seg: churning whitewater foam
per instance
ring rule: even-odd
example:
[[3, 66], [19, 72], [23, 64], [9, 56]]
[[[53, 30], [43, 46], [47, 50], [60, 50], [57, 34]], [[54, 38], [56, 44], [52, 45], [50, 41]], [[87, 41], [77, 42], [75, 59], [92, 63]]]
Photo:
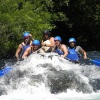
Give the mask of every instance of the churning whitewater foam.
[[99, 93], [100, 87], [100, 68], [95, 66], [96, 65], [84, 65], [74, 64], [58, 56], [54, 53], [49, 53], [45, 54], [33, 54], [28, 58], [23, 61], [20, 61], [16, 63], [13, 67], [13, 70], [12, 70], [6, 75], [2, 77], [0, 77], [0, 100], [100, 100], [100, 91]]

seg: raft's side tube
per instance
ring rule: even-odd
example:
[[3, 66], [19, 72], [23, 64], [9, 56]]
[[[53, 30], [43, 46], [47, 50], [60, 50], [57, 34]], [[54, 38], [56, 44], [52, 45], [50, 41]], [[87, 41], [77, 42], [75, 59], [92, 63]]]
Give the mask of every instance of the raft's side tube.
[[5, 67], [4, 69], [0, 70], [0, 76], [3, 76], [9, 73], [10, 71], [11, 69], [12, 71], [12, 67]]

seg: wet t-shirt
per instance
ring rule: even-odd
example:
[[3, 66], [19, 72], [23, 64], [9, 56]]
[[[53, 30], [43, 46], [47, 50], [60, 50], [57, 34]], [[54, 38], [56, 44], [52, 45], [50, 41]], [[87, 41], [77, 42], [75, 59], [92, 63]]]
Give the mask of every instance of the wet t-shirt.
[[77, 45], [75, 50], [80, 56], [80, 50], [82, 50], [82, 47], [78, 46]]

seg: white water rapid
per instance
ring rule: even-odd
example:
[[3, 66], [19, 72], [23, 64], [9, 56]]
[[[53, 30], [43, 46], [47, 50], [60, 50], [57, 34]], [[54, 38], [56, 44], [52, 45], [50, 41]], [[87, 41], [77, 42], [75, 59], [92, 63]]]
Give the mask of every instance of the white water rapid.
[[74, 64], [58, 56], [53, 56], [56, 54], [50, 53], [46, 54], [33, 54], [28, 58], [23, 61], [20, 61], [15, 64], [14, 65], [12, 70], [6, 75], [2, 77], [0, 77], [0, 100], [100, 100], [100, 67], [98, 67], [94, 65], [89, 65], [81, 64], [83, 65], [78, 64]]

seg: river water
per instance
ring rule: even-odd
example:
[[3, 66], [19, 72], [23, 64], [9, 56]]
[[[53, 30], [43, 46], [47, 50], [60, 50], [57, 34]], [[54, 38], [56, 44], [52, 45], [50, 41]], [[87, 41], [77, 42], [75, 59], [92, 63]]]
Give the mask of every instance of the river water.
[[[100, 67], [98, 67], [95, 65], [91, 64], [89, 60], [88, 61], [82, 60], [81, 64], [74, 64], [58, 56], [53, 56], [56, 54], [52, 53], [47, 53], [49, 54], [32, 54], [29, 58], [24, 60], [25, 61], [20, 61], [15, 63], [11, 60], [7, 61], [5, 59], [1, 64], [2, 68], [4, 66], [4, 62], [5, 62], [5, 66], [10, 66], [14, 68], [9, 72], [9, 73], [2, 77], [0, 77], [0, 100], [100, 100]], [[100, 59], [100, 52], [88, 52], [88, 56], [93, 59]]]

